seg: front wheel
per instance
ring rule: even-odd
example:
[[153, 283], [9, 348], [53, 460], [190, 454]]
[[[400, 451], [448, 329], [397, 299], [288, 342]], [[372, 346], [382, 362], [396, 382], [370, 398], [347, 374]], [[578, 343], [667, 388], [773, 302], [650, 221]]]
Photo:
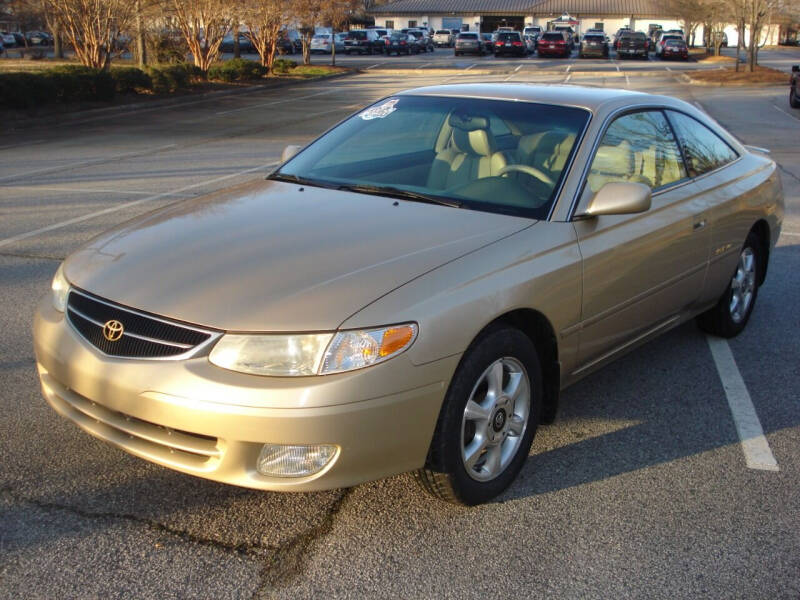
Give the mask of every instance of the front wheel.
[[796, 87], [792, 86], [790, 90], [790, 97], [789, 101], [792, 108], [800, 108], [800, 98], [798, 98]]
[[538, 425], [542, 400], [541, 368], [534, 345], [530, 339], [519, 330], [508, 327], [496, 327], [483, 334], [466, 353], [451, 382], [441, 410], [425, 467], [415, 472], [415, 479], [424, 490], [437, 498], [458, 504], [473, 505], [488, 501], [502, 492], [513, 482], [526, 460]]
[[761, 239], [752, 231], [748, 236], [740, 253], [740, 257], [730, 283], [717, 303], [713, 308], [698, 316], [697, 321], [700, 328], [707, 332], [721, 337], [730, 338], [736, 336], [745, 328], [754, 307], [762, 274], [763, 262]]

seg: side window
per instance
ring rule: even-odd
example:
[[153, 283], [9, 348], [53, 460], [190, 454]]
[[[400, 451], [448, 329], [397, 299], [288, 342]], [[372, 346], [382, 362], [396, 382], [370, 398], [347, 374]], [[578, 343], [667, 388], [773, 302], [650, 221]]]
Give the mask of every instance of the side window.
[[606, 131], [593, 159], [584, 191], [584, 195], [592, 195], [608, 182], [636, 182], [646, 184], [654, 190], [681, 180], [687, 176], [677, 143], [667, 120], [661, 111], [646, 111], [624, 115], [615, 120]]
[[681, 113], [669, 111], [670, 118], [674, 125], [687, 159], [690, 176], [695, 177], [725, 165], [738, 157], [728, 144], [707, 127], [695, 119]]

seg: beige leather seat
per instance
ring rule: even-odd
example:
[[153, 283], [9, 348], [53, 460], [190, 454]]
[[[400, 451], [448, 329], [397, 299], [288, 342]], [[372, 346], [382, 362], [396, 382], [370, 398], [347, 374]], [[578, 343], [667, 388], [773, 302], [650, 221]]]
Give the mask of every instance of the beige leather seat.
[[489, 129], [489, 121], [487, 117], [462, 115], [453, 112], [448, 119], [448, 124], [452, 129], [452, 135], [448, 145], [436, 155], [429, 174], [427, 186], [432, 189], [446, 189], [465, 184], [479, 179], [498, 175], [500, 170], [508, 163], [503, 154], [497, 151], [495, 140]]
[[557, 178], [564, 167], [575, 140], [575, 135], [559, 131], [547, 131], [538, 133], [522, 136], [519, 141], [515, 157], [516, 164], [527, 165], [538, 169]]
[[616, 146], [604, 145], [599, 147], [592, 163], [590, 172], [587, 179], [588, 185], [592, 192], [597, 192], [605, 183], [624, 181], [640, 181], [641, 176], [635, 172], [635, 157], [630, 145], [626, 140]]

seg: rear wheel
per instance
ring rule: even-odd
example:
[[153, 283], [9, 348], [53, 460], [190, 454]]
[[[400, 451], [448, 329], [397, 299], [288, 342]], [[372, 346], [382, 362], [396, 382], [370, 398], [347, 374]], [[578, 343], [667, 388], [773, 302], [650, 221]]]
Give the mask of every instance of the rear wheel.
[[792, 86], [790, 90], [790, 106], [794, 108], [800, 108], [800, 99], [797, 94], [796, 86]]
[[513, 482], [527, 458], [539, 419], [542, 400], [541, 368], [533, 342], [519, 330], [507, 327], [497, 327], [488, 331], [468, 351], [453, 377], [441, 411], [425, 467], [415, 472], [415, 479], [424, 490], [436, 497], [454, 503], [473, 505], [488, 501], [502, 492]]
[[701, 315], [697, 319], [700, 328], [707, 332], [722, 337], [729, 338], [738, 335], [745, 327], [750, 317], [756, 300], [765, 257], [761, 255], [762, 251], [761, 239], [752, 231], [748, 236], [740, 253], [739, 260], [729, 285], [715, 306]]

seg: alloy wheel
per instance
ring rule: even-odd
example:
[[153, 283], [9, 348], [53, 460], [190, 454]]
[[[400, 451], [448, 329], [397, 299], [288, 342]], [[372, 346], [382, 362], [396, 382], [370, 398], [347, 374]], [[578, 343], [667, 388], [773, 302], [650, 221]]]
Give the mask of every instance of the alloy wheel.
[[753, 299], [756, 283], [756, 262], [753, 250], [749, 247], [746, 247], [742, 250], [736, 272], [731, 281], [731, 296], [729, 305], [729, 309], [732, 320], [736, 323], [740, 323], [746, 316]]

